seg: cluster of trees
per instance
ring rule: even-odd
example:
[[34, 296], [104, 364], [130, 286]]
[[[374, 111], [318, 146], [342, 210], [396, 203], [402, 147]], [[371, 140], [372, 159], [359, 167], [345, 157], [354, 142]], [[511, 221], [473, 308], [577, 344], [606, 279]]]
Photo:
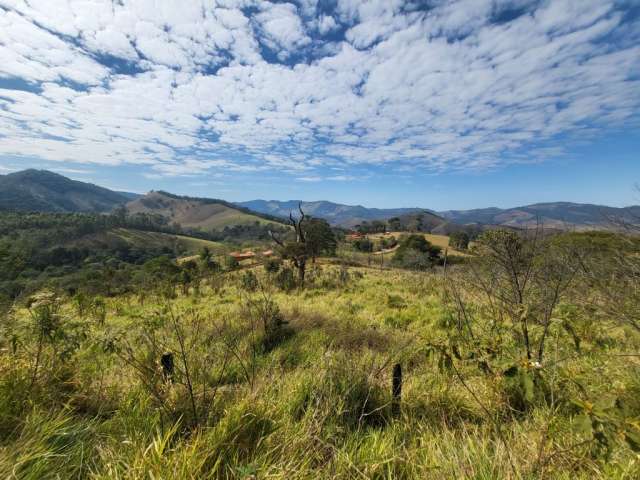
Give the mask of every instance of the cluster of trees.
[[387, 233], [387, 222], [380, 220], [374, 220], [370, 222], [364, 221], [362, 223], [355, 226], [355, 230], [360, 233], [364, 234], [381, 233]]
[[397, 239], [393, 236], [388, 237], [381, 237], [376, 243], [367, 237], [357, 239], [352, 242], [353, 247], [358, 251], [365, 253], [370, 253], [376, 251], [393, 248], [398, 244]]
[[465, 231], [460, 230], [455, 232], [451, 233], [449, 242], [450, 246], [457, 250], [467, 250], [469, 246], [470, 240], [470, 235]]
[[403, 268], [418, 270], [426, 270], [441, 262], [441, 248], [432, 244], [426, 240], [424, 236], [419, 234], [411, 234], [401, 238], [398, 247], [392, 260], [392, 265]]
[[213, 231], [206, 234], [196, 231], [189, 231], [189, 235], [208, 239], [214, 241], [218, 241], [237, 242], [254, 240], [261, 241], [268, 241], [271, 237], [269, 232], [275, 232], [283, 236], [289, 229], [283, 225], [274, 223], [264, 224], [257, 221], [253, 223], [227, 226], [222, 231]]
[[357, 250], [364, 253], [369, 253], [373, 252], [374, 246], [373, 242], [369, 238], [365, 237], [364, 238], [360, 238], [353, 241], [353, 247]]
[[134, 247], [123, 242], [102, 241], [99, 246], [83, 244], [77, 240], [119, 228], [126, 228], [166, 233], [173, 233], [177, 230], [168, 224], [162, 216], [141, 214], [128, 215], [122, 208], [111, 214], [49, 213], [20, 213], [0, 212], [0, 298], [11, 299], [38, 288], [54, 280], [69, 285], [73, 283], [99, 284], [106, 281], [104, 276], [114, 283], [112, 278], [115, 272], [128, 272], [126, 265], [139, 265], [159, 255], [175, 253], [166, 247], [142, 246]]

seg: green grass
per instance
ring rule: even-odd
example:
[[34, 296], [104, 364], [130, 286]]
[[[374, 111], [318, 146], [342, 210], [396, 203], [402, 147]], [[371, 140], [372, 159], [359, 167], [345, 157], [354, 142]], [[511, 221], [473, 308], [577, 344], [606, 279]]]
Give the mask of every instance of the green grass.
[[[448, 341], [447, 312], [442, 301], [442, 277], [437, 273], [417, 274], [403, 271], [351, 268], [346, 284], [340, 284], [338, 267], [323, 265], [320, 271], [310, 272], [308, 289], [289, 293], [272, 290], [269, 298], [278, 305], [289, 331], [274, 348], [262, 349], [259, 321], [252, 334], [252, 313], [246, 300], [259, 301], [261, 294], [242, 291], [241, 272], [226, 274], [222, 290], [215, 294], [205, 282], [199, 290], [167, 300], [147, 292], [145, 299], [136, 295], [107, 299], [108, 315], [103, 325], [89, 316], [80, 319], [71, 300], [64, 299], [61, 309], [63, 321], [83, 324], [78, 349], [64, 361], [58, 360], [63, 344], [44, 349], [41, 371], [29, 390], [35, 347], [28, 310], [17, 307], [0, 340], [0, 478], [85, 478], [108, 479], [168, 478], [380, 479], [467, 478], [471, 479], [528, 478], [590, 479], [595, 478], [638, 479], [640, 458], [621, 444], [607, 458], [591, 455], [573, 424], [574, 411], [569, 402], [557, 402], [554, 407], [541, 403], [524, 415], [514, 415], [509, 406], [502, 375], [485, 376], [472, 361], [454, 360], [467, 385], [460, 382], [454, 371], [442, 368], [425, 346]], [[591, 329], [581, 316], [575, 322], [584, 326], [583, 355], [577, 356], [564, 329], [553, 330], [552, 357], [559, 361], [545, 372], [564, 396], [582, 395], [578, 382], [592, 399], [615, 393], [639, 411], [640, 368], [636, 357], [619, 357], [615, 354], [639, 350], [640, 342], [628, 331], [603, 318], [602, 328]], [[146, 381], [158, 382], [159, 366], [152, 352], [180, 351], [168, 307], [172, 310], [186, 343], [199, 419], [196, 429], [180, 357], [176, 356], [177, 382], [158, 387], [165, 404], [162, 408], [141, 379], [140, 371], [122, 359], [129, 345], [138, 361], [152, 369]], [[403, 364], [404, 380], [401, 415], [394, 417], [389, 412], [392, 364]], [[262, 269], [255, 269], [263, 284], [269, 283]], [[15, 353], [9, 339], [13, 334], [19, 339]], [[233, 342], [233, 355], [225, 348], [226, 342]]]

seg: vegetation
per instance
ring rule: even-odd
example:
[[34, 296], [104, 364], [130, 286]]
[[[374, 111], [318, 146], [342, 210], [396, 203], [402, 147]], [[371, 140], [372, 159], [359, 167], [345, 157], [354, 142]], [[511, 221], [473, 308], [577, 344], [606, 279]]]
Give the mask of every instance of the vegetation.
[[288, 229], [273, 233], [280, 255], [251, 263], [216, 255], [216, 244], [198, 243], [197, 255], [178, 259], [181, 253], [147, 248], [125, 251], [69, 241], [146, 223], [165, 236], [174, 228], [146, 217], [6, 214], [0, 217], [0, 265], [6, 301], [0, 311], [0, 478], [465, 478], [637, 478], [640, 474], [640, 338], [638, 308], [640, 241], [633, 235], [589, 233], [551, 234], [541, 231], [490, 230], [479, 236], [462, 262], [453, 262], [421, 233], [401, 236], [389, 265], [372, 265], [342, 256], [346, 248], [327, 224], [301, 214]]
[[17, 211], [30, 212], [34, 211], [55, 212], [109, 212], [119, 205], [125, 204], [129, 199], [127, 195], [90, 184], [72, 180], [58, 174], [48, 171], [31, 169], [0, 176], [0, 211]]
[[450, 236], [450, 245], [455, 249], [463, 251], [468, 249], [470, 240], [470, 236], [467, 232], [463, 231], [455, 231]]
[[[226, 237], [236, 233], [234, 229], [247, 225], [254, 228], [261, 225], [266, 226], [270, 224], [282, 225], [283, 219], [265, 214], [255, 212], [219, 199], [199, 198], [180, 196], [161, 191], [153, 191], [127, 204], [126, 208], [131, 214], [140, 213], [159, 215], [167, 219], [168, 223], [179, 224], [183, 228], [195, 232], [199, 231], [209, 234], [213, 232], [224, 232], [227, 227]], [[247, 233], [241, 229], [237, 233]]]
[[410, 234], [400, 239], [399, 246], [392, 260], [393, 265], [406, 268], [418, 270], [425, 270], [430, 268], [440, 261], [441, 248], [428, 242], [423, 235], [415, 234]]

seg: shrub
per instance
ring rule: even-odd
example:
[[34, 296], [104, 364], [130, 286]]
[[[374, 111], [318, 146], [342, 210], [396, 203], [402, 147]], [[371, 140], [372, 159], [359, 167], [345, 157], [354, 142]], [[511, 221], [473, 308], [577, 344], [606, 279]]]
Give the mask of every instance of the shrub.
[[277, 273], [280, 269], [282, 265], [282, 261], [278, 258], [270, 258], [265, 261], [264, 266], [264, 270], [269, 274], [273, 274]]
[[259, 283], [257, 277], [253, 271], [247, 270], [242, 276], [242, 288], [249, 292], [253, 292], [257, 290]]
[[402, 238], [399, 246], [392, 260], [393, 265], [404, 268], [418, 270], [425, 270], [430, 268], [438, 262], [441, 251], [440, 247], [433, 245], [425, 239], [424, 235], [412, 234]]
[[388, 294], [387, 297], [387, 306], [391, 308], [397, 309], [401, 309], [406, 308], [407, 304], [401, 296], [397, 295]]
[[275, 278], [275, 283], [277, 287], [281, 290], [286, 291], [290, 291], [295, 288], [295, 281], [294, 274], [293, 270], [289, 267], [283, 267], [278, 273]]
[[225, 256], [225, 269], [229, 271], [237, 269], [239, 267], [239, 263], [237, 259], [236, 258], [231, 256], [227, 256], [226, 258]]
[[466, 232], [462, 231], [456, 231], [458, 232], [453, 232], [450, 236], [449, 244], [455, 249], [460, 250], [467, 250], [469, 244], [470, 238]]
[[373, 244], [368, 238], [365, 238], [361, 239], [355, 240], [353, 244], [355, 249], [362, 252], [369, 253], [373, 251]]

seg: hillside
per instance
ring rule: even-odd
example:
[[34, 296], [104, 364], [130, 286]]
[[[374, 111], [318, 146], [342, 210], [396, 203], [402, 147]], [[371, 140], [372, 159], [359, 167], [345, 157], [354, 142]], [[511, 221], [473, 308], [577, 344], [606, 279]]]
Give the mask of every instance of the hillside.
[[125, 203], [131, 199], [126, 194], [120, 193], [88, 183], [72, 180], [63, 176], [49, 171], [31, 169], [0, 176], [0, 210], [56, 212], [108, 212], [117, 206]]
[[634, 206], [623, 208], [619, 208], [590, 204], [581, 204], [566, 202], [556, 202], [552, 203], [542, 203], [507, 209], [491, 208], [468, 210], [454, 210], [439, 212], [441, 216], [455, 223], [464, 224], [472, 223], [491, 224], [521, 228], [535, 227], [539, 220], [545, 227], [553, 228], [586, 230], [614, 228], [616, 223], [621, 220], [630, 223], [638, 223], [640, 216], [640, 206]]
[[221, 230], [228, 226], [252, 224], [256, 222], [262, 224], [279, 223], [280, 219], [256, 213], [221, 200], [178, 196], [159, 191], [152, 191], [146, 195], [130, 202], [125, 206], [130, 214], [138, 213], [157, 214], [167, 218], [170, 222], [179, 224], [183, 227], [204, 230]]
[[388, 219], [388, 225], [391, 230], [411, 231], [430, 232], [444, 233], [449, 222], [436, 214], [427, 210], [421, 210], [423, 211], [409, 213]]
[[83, 237], [68, 244], [70, 246], [81, 246], [97, 251], [108, 248], [112, 249], [125, 246], [129, 248], [142, 250], [149, 249], [157, 250], [166, 249], [171, 251], [178, 255], [189, 254], [193, 255], [198, 253], [206, 246], [214, 255], [226, 252], [230, 249], [221, 243], [187, 236], [158, 232], [152, 232], [126, 228], [117, 228], [108, 231]]
[[365, 221], [381, 220], [416, 212], [422, 210], [417, 208], [395, 208], [387, 209], [369, 208], [359, 205], [353, 206], [324, 201], [302, 202], [298, 200], [281, 201], [273, 200], [254, 200], [237, 203], [243, 207], [248, 208], [254, 211], [286, 218], [290, 212], [296, 213], [300, 202], [305, 213], [312, 216], [325, 219], [332, 225], [346, 227], [352, 227]]

